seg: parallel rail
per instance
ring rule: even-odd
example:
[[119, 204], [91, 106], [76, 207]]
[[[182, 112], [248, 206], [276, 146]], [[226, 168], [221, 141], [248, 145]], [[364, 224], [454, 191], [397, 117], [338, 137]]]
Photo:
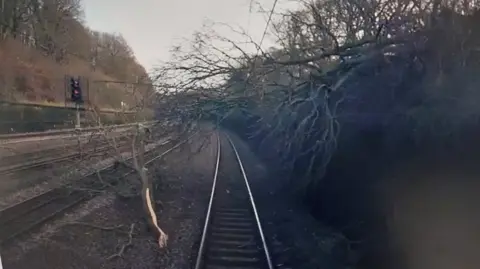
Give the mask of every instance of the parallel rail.
[[[69, 209], [78, 204], [93, 197], [90, 192], [64, 186], [47, 191], [29, 199], [9, 207], [0, 211], [0, 245], [4, 244], [21, 235], [39, 226]], [[98, 170], [83, 176], [74, 182], [80, 182], [80, 180], [86, 180], [79, 187], [87, 187], [90, 189], [99, 189], [103, 188], [98, 183], [97, 176], [97, 172], [105, 173], [112, 168], [112, 165], [108, 165]], [[154, 157], [149, 157], [149, 160], [144, 164], [148, 165], [190, 140], [197, 132], [190, 136], [162, 153]], [[123, 178], [134, 172], [131, 169], [125, 168], [129, 170], [119, 177]], [[150, 155], [156, 148], [145, 153]], [[129, 160], [133, 159], [130, 156]]]
[[227, 162], [228, 150], [221, 147], [220, 134], [217, 134], [217, 155], [212, 189], [205, 222], [195, 265], [195, 269], [235, 269], [239, 268], [258, 269], [274, 269], [259, 217], [250, 187], [241, 159], [233, 142], [226, 134], [226, 138], [231, 148], [230, 153], [234, 153], [237, 165]]
[[[99, 154], [107, 152], [113, 148], [108, 142], [103, 142], [99, 145], [96, 144], [90, 145], [87, 144], [82, 152], [76, 151], [68, 153], [62, 153], [62, 151], [68, 151], [68, 149], [58, 149], [50, 150], [51, 155], [46, 153], [47, 157], [25, 158], [27, 160], [20, 162], [15, 159], [20, 159], [24, 156], [19, 156], [5, 157], [4, 159], [15, 164], [8, 164], [0, 167], [0, 175], [9, 174], [22, 171], [46, 166], [78, 158], [84, 156], [90, 156], [93, 154]], [[120, 139], [117, 143], [119, 143], [118, 147], [122, 148], [129, 145], [128, 140], [124, 139]], [[74, 146], [71, 146], [70, 149], [78, 149]], [[32, 155], [35, 156], [39, 155], [39, 152]], [[18, 163], [15, 163], [16, 160]]]
[[[104, 153], [110, 149], [109, 142], [103, 140], [98, 143], [89, 143], [92, 141], [88, 141], [80, 145], [83, 149], [81, 153], [78, 149], [80, 147], [72, 143], [64, 148], [60, 147], [51, 148], [35, 152], [31, 152], [11, 155], [0, 158], [0, 174], [8, 174], [21, 171], [53, 164], [60, 162], [67, 161], [85, 155]], [[120, 136], [115, 137], [120, 146], [125, 146], [125, 143], [128, 137], [118, 135]], [[152, 124], [152, 122], [148, 122], [148, 124]]]
[[[95, 172], [83, 176], [74, 182], [81, 182], [79, 186], [71, 187], [68, 186], [56, 188], [45, 192], [0, 211], [0, 244], [5, 243], [18, 236], [44, 223], [63, 212], [76, 205], [92, 197], [92, 193], [88, 191], [78, 190], [79, 189], [102, 190], [103, 185], [99, 183]], [[107, 173], [111, 168], [111, 164], [100, 169], [99, 173]], [[120, 177], [128, 176], [133, 171], [130, 171]]]
[[[82, 128], [78, 129], [68, 129], [52, 130], [41, 132], [16, 133], [12, 134], [0, 134], [0, 140], [6, 140], [24, 138], [29, 138], [45, 136], [50, 136], [65, 135], [70, 134], [75, 135], [79, 133], [86, 133], [96, 131], [104, 128], [113, 130], [122, 128], [133, 127], [139, 123], [127, 123], [129, 124], [114, 125], [110, 125], [101, 127], [99, 126]], [[151, 125], [156, 123], [158, 121], [149, 121], [147, 122], [140, 123], [146, 125]]]

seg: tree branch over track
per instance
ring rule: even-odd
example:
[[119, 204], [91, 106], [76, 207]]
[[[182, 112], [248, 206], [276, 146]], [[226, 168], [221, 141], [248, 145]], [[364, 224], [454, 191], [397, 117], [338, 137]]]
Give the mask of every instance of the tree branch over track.
[[[257, 44], [240, 29], [233, 31], [239, 35], [238, 40], [248, 40], [242, 44], [217, 33], [214, 27], [227, 27], [218, 24], [202, 32], [196, 33], [189, 48], [177, 47], [173, 59], [157, 69], [157, 78], [169, 94], [168, 100], [174, 99], [176, 108], [187, 120], [210, 119], [219, 123], [226, 120], [247, 125], [248, 138], [258, 142], [258, 146], [280, 157], [282, 166], [289, 171], [303, 171], [303, 181], [297, 179], [299, 188], [304, 189], [321, 181], [332, 158], [341, 142], [341, 130], [348, 130], [344, 137], [353, 137], [362, 130], [399, 124], [398, 118], [402, 119], [402, 124], [426, 125], [419, 114], [411, 114], [416, 105], [413, 100], [424, 97], [422, 91], [413, 91], [426, 73], [427, 68], [424, 59], [433, 45], [429, 40], [444, 14], [435, 6], [434, 2], [389, 0], [385, 1], [351, 0], [333, 1], [318, 0], [314, 1], [299, 1], [303, 9], [278, 13], [272, 27], [273, 36], [278, 38], [278, 46], [267, 50], [261, 49], [260, 57], [255, 57], [242, 47], [259, 48]], [[455, 10], [462, 9], [451, 2]], [[473, 13], [473, 7], [465, 13]]]

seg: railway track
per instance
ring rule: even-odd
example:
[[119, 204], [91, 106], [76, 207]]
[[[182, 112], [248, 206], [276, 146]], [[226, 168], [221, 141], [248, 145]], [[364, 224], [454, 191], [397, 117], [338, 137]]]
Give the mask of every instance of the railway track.
[[[89, 148], [98, 147], [107, 143], [108, 141], [103, 137], [90, 137], [92, 138], [82, 140], [56, 141], [58, 143], [47, 145], [42, 148], [37, 144], [33, 144], [31, 148], [27, 148], [28, 151], [24, 152], [16, 152], [13, 149], [9, 152], [5, 152], [5, 154], [0, 157], [1, 164], [5, 166], [16, 164], [21, 162], [34, 161], [46, 156], [53, 156], [61, 154], [66, 152], [70, 152], [79, 151], [80, 147], [82, 149], [89, 147]], [[122, 137], [118, 136], [120, 137], [115, 137], [115, 139], [122, 139]]]
[[[222, 144], [222, 139], [218, 133], [217, 152], [217, 157], [212, 190], [203, 231], [194, 269], [274, 269], [271, 258], [250, 187], [249, 182], [239, 155], [232, 140], [226, 135]], [[236, 163], [228, 162], [231, 158], [236, 158]]]
[[[74, 159], [79, 157], [92, 155], [93, 154], [97, 154], [104, 153], [111, 149], [111, 146], [106, 142], [102, 142], [98, 144], [86, 145], [82, 152], [74, 151], [79, 149], [75, 146], [63, 149], [56, 149], [46, 152], [47, 157], [43, 156], [39, 156], [39, 153], [32, 154], [32, 156], [18, 156], [6, 157], [2, 162], [2, 167], [0, 167], [0, 174], [9, 174], [21, 171], [23, 171], [35, 168], [41, 168], [50, 165]], [[127, 145], [128, 139], [122, 139], [116, 143], [120, 143], [120, 147]], [[71, 152], [68, 152], [70, 148]]]
[[[0, 157], [0, 174], [10, 174], [16, 172], [37, 168], [42, 168], [46, 166], [60, 162], [67, 161], [80, 157], [107, 152], [110, 147], [108, 142], [103, 136], [92, 133], [91, 135], [81, 137], [80, 141], [77, 137], [72, 136], [73, 140], [63, 141], [61, 143], [68, 143], [63, 146], [56, 146], [56, 147], [39, 150], [33, 152], [15, 153], [8, 152], [5, 156]], [[117, 141], [115, 142], [120, 146], [126, 142], [128, 143], [130, 137], [124, 133], [119, 133], [114, 137]], [[152, 123], [148, 123], [149, 127]], [[79, 149], [83, 150], [80, 153]]]
[[[90, 190], [102, 190], [104, 184], [100, 185], [96, 172], [92, 172], [74, 181], [80, 184], [74, 188], [64, 186], [50, 190], [14, 205], [0, 211], [0, 245], [9, 242], [20, 235], [30, 231], [82, 202], [92, 198], [95, 196], [92, 192], [81, 190], [87, 188]], [[186, 142], [197, 133], [194, 134], [155, 157], [155, 148], [145, 153], [146, 165], [150, 164], [154, 161], [162, 157]], [[134, 172], [127, 167], [121, 167], [120, 171], [113, 168], [111, 164], [100, 169], [99, 173], [104, 174], [121, 173], [119, 178], [123, 178]]]

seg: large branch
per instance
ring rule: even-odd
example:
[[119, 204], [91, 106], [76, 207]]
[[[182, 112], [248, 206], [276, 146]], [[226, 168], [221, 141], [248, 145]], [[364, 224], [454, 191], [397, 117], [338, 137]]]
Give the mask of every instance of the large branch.
[[367, 49], [372, 50], [377, 50], [377, 51], [386, 46], [399, 43], [405, 39], [401, 38], [398, 38], [396, 39], [388, 39], [381, 41], [375, 39], [371, 39], [362, 41], [355, 43], [344, 45], [337, 48], [322, 52], [321, 54], [317, 55], [307, 58], [295, 60], [277, 61], [275, 63], [283, 65], [300, 65], [325, 59], [329, 57], [336, 56], [345, 56], [348, 54], [349, 50], [361, 48], [367, 45], [373, 45], [370, 47], [367, 46]]

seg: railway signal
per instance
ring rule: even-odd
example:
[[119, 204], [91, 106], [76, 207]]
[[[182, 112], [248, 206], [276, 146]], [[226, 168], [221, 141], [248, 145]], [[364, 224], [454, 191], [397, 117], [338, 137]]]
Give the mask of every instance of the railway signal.
[[76, 79], [72, 77], [70, 79], [70, 85], [71, 101], [75, 103], [76, 111], [76, 119], [75, 128], [78, 129], [80, 128], [80, 106], [83, 102], [82, 90], [80, 84], [79, 79]]
[[78, 104], [83, 102], [82, 94], [82, 90], [78, 79], [71, 78], [70, 81], [71, 98], [71, 102], [72, 101]]

